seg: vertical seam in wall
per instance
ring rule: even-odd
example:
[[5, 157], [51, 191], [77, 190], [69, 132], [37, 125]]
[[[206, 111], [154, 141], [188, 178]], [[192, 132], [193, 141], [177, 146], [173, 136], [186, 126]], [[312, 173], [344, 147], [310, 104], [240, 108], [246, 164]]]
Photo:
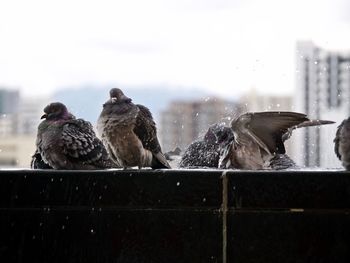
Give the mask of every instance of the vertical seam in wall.
[[224, 171], [222, 174], [222, 183], [223, 187], [222, 192], [222, 226], [223, 250], [222, 255], [223, 259], [223, 263], [227, 263], [227, 221], [228, 201], [228, 195], [227, 174], [226, 176], [227, 171]]

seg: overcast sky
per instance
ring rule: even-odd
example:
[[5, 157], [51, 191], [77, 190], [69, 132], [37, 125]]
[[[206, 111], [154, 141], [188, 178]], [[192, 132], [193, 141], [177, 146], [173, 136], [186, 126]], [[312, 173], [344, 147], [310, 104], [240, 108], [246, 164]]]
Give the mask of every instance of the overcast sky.
[[21, 0], [0, 0], [0, 86], [8, 86], [19, 87], [26, 94], [37, 94], [48, 93], [60, 87], [92, 83], [99, 84], [118, 84], [121, 88], [125, 85], [157, 85], [161, 84], [175, 86], [198, 87], [217, 93], [232, 96], [236, 96], [253, 87], [262, 92], [269, 93], [293, 93], [295, 65], [294, 67], [295, 45], [296, 40], [309, 39], [327, 48], [350, 49], [350, 1], [342, 0], [294, 0], [290, 1], [272, 0], [261, 1], [257, 0], [126, 0], [122, 1], [90, 0], [61, 0], [57, 1]]

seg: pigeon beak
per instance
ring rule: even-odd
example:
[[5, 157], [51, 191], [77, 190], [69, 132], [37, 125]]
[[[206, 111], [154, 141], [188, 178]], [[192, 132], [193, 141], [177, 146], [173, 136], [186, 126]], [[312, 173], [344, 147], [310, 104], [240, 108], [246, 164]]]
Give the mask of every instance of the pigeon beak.
[[40, 119], [46, 119], [47, 118], [47, 114], [43, 114]]

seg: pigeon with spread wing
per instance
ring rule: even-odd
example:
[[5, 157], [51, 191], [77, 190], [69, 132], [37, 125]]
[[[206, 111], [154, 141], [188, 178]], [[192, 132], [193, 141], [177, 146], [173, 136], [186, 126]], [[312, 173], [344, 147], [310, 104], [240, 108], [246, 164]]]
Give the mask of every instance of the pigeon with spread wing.
[[[222, 152], [220, 167], [223, 168], [249, 169], [253, 170], [262, 169], [274, 169], [273, 166], [281, 157], [285, 159], [284, 155], [286, 152], [284, 145], [284, 141], [289, 138], [293, 129], [304, 127], [315, 126], [334, 123], [333, 121], [319, 120], [311, 120], [304, 114], [293, 112], [257, 112], [253, 113], [246, 113], [231, 121], [231, 127], [233, 131], [234, 137], [232, 141]], [[294, 163], [288, 156], [288, 162]]]

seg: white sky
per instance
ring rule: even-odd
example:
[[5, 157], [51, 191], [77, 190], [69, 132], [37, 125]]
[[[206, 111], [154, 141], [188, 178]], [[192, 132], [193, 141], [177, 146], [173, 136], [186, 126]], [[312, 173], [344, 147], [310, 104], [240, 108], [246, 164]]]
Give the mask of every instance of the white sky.
[[37, 94], [49, 93], [60, 87], [92, 83], [98, 84], [117, 83], [122, 89], [122, 85], [163, 84], [177, 86], [200, 87], [223, 95], [236, 96], [253, 87], [263, 93], [292, 93], [294, 88], [294, 71], [295, 42], [299, 39], [310, 39], [324, 47], [333, 48], [350, 49], [350, 1], [342, 0], [293, 0], [289, 1], [275, 0], [233, 0], [229, 1], [221, 0], [110, 0], [61, 0], [57, 1], [37, 0], [0, 0], [0, 86], [9, 86], [20, 87], [25, 94]]

